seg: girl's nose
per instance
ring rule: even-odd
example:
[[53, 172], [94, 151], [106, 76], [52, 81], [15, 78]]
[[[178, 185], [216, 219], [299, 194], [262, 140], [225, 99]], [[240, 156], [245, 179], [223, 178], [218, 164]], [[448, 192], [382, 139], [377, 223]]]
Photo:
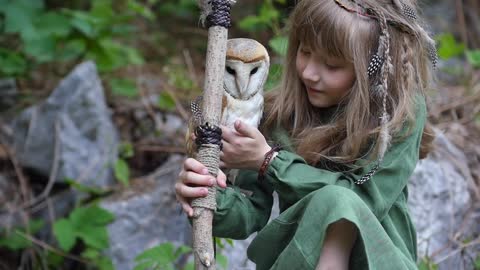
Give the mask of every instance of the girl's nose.
[[318, 65], [313, 61], [312, 62], [311, 60], [307, 62], [302, 74], [303, 79], [306, 80], [313, 82], [317, 82], [320, 78], [319, 69]]

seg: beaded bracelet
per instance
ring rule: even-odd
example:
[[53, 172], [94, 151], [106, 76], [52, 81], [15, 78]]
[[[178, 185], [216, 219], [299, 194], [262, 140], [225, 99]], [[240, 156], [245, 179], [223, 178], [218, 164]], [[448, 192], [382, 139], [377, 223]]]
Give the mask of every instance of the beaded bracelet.
[[265, 177], [265, 173], [268, 166], [275, 152], [277, 152], [283, 148], [279, 145], [274, 145], [264, 156], [264, 160], [259, 170], [258, 175], [258, 181], [263, 181]]

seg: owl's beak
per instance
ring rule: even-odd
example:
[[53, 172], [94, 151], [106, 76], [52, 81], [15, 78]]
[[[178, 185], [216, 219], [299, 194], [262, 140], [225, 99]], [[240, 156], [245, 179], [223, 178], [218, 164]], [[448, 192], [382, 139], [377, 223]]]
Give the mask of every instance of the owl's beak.
[[244, 98], [245, 95], [248, 95], [248, 93], [246, 93], [249, 82], [250, 77], [250, 73], [248, 72], [244, 72], [246, 73], [237, 74], [236, 78], [237, 90], [238, 88], [240, 98]]

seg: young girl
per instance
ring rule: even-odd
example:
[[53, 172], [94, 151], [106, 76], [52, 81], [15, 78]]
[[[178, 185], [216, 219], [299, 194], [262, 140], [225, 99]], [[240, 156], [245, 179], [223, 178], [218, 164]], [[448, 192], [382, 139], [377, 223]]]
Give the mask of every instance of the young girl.
[[[433, 138], [424, 130], [426, 122], [426, 109], [424, 93], [431, 81], [431, 72], [436, 60], [434, 43], [423, 28], [416, 14], [415, 3], [411, 0], [301, 0], [296, 6], [290, 17], [289, 45], [283, 80], [279, 90], [270, 92], [266, 98], [266, 114], [261, 131], [237, 121], [234, 130], [222, 128], [223, 147], [220, 167], [242, 169], [233, 186], [227, 186], [225, 177], [221, 172], [216, 180], [207, 174], [206, 167], [194, 159], [186, 159], [176, 187], [177, 197], [188, 215], [192, 216], [191, 199], [207, 195], [206, 187], [218, 182], [217, 201], [213, 229], [215, 236], [242, 239], [257, 231], [257, 235], [248, 249], [248, 257], [261, 269], [416, 269], [416, 234], [407, 209], [407, 182], [420, 156], [424, 156]], [[278, 193], [280, 205], [280, 215], [269, 223], [274, 191]], [[273, 143], [280, 144], [282, 148], [272, 147]]]

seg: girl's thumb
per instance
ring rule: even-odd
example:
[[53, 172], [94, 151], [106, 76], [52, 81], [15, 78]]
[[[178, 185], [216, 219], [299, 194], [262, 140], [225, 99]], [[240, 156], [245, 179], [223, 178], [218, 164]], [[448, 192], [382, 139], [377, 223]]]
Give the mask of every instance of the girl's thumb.
[[236, 120], [234, 124], [235, 130], [239, 133], [245, 136], [252, 138], [254, 138], [255, 134], [254, 128], [245, 123], [240, 120]]

